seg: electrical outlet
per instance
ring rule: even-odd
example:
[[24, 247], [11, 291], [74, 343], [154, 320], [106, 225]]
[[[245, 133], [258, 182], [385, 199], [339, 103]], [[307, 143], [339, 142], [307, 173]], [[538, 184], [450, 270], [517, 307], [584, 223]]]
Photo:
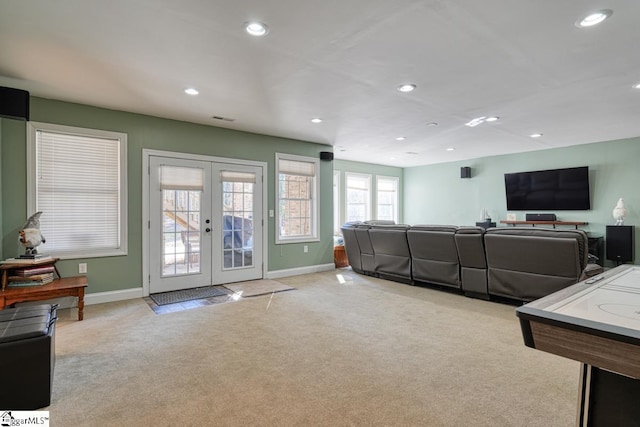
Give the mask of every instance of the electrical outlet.
[[87, 272], [87, 264], [85, 263], [79, 263], [78, 266], [79, 267], [78, 269], [80, 274], [86, 274]]
[[304, 253], [308, 253], [308, 245], [304, 245], [303, 250]]
[[273, 218], [275, 213], [274, 214], [274, 210], [269, 210], [269, 217]]

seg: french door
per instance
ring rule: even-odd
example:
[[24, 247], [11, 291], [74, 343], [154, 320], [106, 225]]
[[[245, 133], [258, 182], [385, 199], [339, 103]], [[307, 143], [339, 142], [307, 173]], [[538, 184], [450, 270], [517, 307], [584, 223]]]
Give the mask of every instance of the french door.
[[262, 168], [257, 166], [183, 159], [158, 156], [149, 156], [149, 220], [150, 293], [160, 292], [262, 278], [262, 241], [263, 237], [262, 198]]

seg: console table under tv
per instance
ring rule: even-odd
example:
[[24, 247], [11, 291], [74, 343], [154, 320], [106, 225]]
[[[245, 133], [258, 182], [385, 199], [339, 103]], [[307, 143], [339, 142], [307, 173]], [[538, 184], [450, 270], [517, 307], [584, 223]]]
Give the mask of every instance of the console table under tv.
[[575, 226], [576, 230], [580, 226], [584, 226], [588, 224], [588, 222], [572, 221], [527, 221], [505, 220], [501, 220], [500, 223], [514, 226], [519, 225], [533, 225], [531, 226], [540, 225], [551, 225], [554, 229], [557, 226]]
[[637, 403], [640, 397], [640, 266], [623, 265], [532, 302], [516, 309], [526, 346], [581, 362], [577, 426], [621, 426], [636, 425], [640, 417], [640, 407]]

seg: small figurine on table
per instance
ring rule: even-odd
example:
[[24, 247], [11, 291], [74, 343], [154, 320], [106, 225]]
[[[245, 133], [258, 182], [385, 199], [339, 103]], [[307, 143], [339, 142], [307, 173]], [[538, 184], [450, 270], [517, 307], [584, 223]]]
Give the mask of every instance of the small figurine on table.
[[19, 241], [21, 245], [25, 247], [25, 254], [20, 256], [20, 258], [36, 258], [38, 253], [36, 248], [41, 244], [45, 243], [46, 241], [40, 230], [40, 223], [39, 219], [42, 213], [43, 212], [37, 212], [28, 218], [27, 222], [23, 226], [21, 230], [19, 230]]

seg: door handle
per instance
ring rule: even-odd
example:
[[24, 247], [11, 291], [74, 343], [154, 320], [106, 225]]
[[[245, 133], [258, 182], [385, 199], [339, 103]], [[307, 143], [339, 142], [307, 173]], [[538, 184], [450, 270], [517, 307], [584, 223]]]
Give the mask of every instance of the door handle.
[[206, 228], [205, 230], [207, 233], [211, 231], [211, 229], [210, 228]]

